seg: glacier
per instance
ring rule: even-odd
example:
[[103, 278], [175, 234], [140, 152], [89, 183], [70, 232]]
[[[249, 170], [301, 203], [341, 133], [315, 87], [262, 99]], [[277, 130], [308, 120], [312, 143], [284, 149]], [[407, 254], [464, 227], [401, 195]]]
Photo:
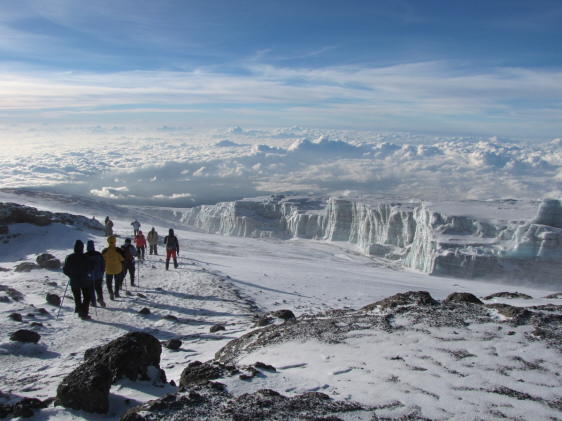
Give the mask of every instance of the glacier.
[[271, 195], [266, 197], [251, 198], [174, 210], [175, 220], [206, 232], [231, 236], [288, 239], [296, 238], [350, 243], [366, 255], [399, 263], [405, 267], [430, 274], [466, 278], [503, 278], [513, 282], [528, 282], [560, 285], [561, 281], [560, 272], [562, 260], [562, 201], [554, 198], [541, 201], [520, 201], [511, 199], [483, 201], [472, 200], [447, 202], [365, 200], [329, 197]]

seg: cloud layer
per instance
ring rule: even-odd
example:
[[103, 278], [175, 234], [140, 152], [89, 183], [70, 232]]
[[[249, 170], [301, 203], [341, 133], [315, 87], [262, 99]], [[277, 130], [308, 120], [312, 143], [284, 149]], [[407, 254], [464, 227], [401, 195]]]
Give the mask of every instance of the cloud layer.
[[[12, 148], [7, 144], [0, 158], [0, 174], [4, 187], [48, 186], [52, 189], [100, 197], [126, 203], [188, 206], [279, 192], [309, 193], [428, 199], [486, 198], [529, 198], [560, 197], [562, 193], [562, 146], [559, 138], [544, 144], [514, 143], [504, 139], [452, 138], [434, 138], [397, 133], [293, 129], [247, 130], [237, 127], [227, 131], [201, 132], [177, 129], [133, 134], [126, 128], [109, 128], [93, 127], [89, 133], [72, 131], [53, 139], [46, 139], [33, 132], [27, 134], [27, 141], [16, 140]], [[68, 148], [77, 138], [81, 138], [85, 146]]]

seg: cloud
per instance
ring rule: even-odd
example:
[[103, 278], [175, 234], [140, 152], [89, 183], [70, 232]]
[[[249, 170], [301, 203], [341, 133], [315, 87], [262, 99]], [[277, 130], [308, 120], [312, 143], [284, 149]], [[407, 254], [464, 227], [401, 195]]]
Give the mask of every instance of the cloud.
[[98, 189], [91, 189], [90, 192], [91, 195], [107, 199], [118, 199], [128, 196], [123, 194], [129, 191], [128, 187], [124, 186], [118, 187], [105, 187], [105, 186]]

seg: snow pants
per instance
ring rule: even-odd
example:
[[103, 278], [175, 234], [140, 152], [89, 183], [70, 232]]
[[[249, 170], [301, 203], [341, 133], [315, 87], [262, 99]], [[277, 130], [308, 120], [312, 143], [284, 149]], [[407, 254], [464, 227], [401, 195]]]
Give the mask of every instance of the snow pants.
[[121, 278], [122, 282], [126, 277], [127, 273], [129, 273], [130, 277], [130, 282], [131, 286], [135, 286], [135, 264], [134, 260], [132, 261], [124, 262], [123, 265], [123, 270]]
[[157, 250], [157, 245], [155, 244], [153, 245], [149, 245], [149, 253], [150, 255], [155, 254], [153, 255], [158, 255]]
[[[111, 298], [114, 294], [114, 293], [118, 296], [119, 292], [121, 289], [122, 283], [122, 279], [121, 274], [106, 274], [106, 283], [108, 291]], [[115, 282], [115, 290], [112, 286], [114, 280]]]
[[175, 249], [166, 249], [166, 270], [170, 269], [169, 268], [170, 257], [171, 258], [172, 258], [174, 262], [174, 268], [176, 268], [178, 267], [176, 251]]
[[75, 305], [75, 312], [81, 317], [88, 316], [89, 310], [89, 306], [91, 298], [91, 288], [86, 287], [86, 288], [79, 287], [75, 287], [71, 286], [71, 289], [73, 294]]

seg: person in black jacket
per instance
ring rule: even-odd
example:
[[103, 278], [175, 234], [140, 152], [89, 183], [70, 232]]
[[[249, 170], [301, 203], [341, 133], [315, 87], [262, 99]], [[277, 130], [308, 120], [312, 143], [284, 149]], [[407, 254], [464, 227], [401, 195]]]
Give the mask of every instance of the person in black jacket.
[[91, 303], [95, 308], [97, 300], [102, 307], [106, 307], [103, 296], [103, 280], [105, 269], [105, 262], [101, 253], [95, 250], [94, 241], [90, 240], [87, 243], [87, 252], [85, 253], [92, 267], [91, 270], [90, 277], [93, 282], [93, 291], [94, 293], [91, 298]]
[[164, 243], [166, 247], [166, 271], [169, 267], [170, 258], [173, 258], [174, 264], [174, 268], [178, 267], [177, 259], [177, 255], [179, 255], [179, 242], [177, 238], [174, 234], [173, 229], [169, 229], [169, 235], [164, 238]]
[[92, 268], [91, 264], [84, 252], [84, 243], [80, 240], [76, 240], [74, 247], [74, 252], [66, 257], [63, 269], [64, 274], [70, 278], [70, 284], [75, 303], [75, 310], [81, 319], [86, 320], [92, 319], [89, 315], [89, 306], [91, 298], [91, 292], [93, 285], [90, 275]]

